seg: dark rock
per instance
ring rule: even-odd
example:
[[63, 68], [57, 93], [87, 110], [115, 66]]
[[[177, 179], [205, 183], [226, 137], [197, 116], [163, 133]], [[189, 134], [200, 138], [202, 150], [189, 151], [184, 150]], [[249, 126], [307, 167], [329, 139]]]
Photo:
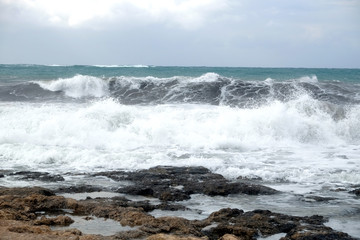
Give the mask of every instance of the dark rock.
[[92, 199], [92, 198], [79, 201], [83, 204], [100, 204], [106, 206], [122, 207], [125, 208], [131, 207], [141, 209], [146, 212], [148, 212], [152, 211], [156, 209], [171, 211], [179, 211], [179, 210], [183, 211], [188, 209], [185, 206], [176, 204], [170, 204], [167, 202], [162, 202], [164, 203], [154, 205], [149, 202], [151, 201], [131, 201], [125, 197], [121, 197], [117, 196], [118, 197], [106, 198], [98, 198]]
[[237, 217], [245, 213], [244, 212], [243, 210], [236, 209], [226, 208], [212, 213], [207, 219], [211, 222], [221, 222], [228, 221]]
[[77, 186], [70, 186], [66, 187], [64, 186], [57, 188], [59, 189], [53, 190], [57, 193], [79, 193], [94, 192], [98, 192], [103, 190], [102, 188], [90, 185], [81, 185]]
[[355, 196], [360, 196], [360, 188], [358, 189], [356, 189], [349, 192], [350, 193], [357, 195]]
[[170, 167], [162, 166], [134, 172], [116, 171], [115, 172], [97, 173], [96, 175], [106, 176], [117, 181], [130, 181], [134, 183], [133, 185], [122, 187], [117, 190], [117, 192], [133, 195], [139, 195], [158, 198], [163, 201], [180, 201], [190, 199], [190, 194], [203, 194], [211, 196], [226, 196], [230, 194], [239, 194], [239, 193], [251, 195], [268, 194], [274, 194], [279, 192], [271, 188], [256, 184], [241, 182], [231, 182], [219, 174], [212, 173], [207, 169], [203, 167]]
[[235, 236], [240, 236], [242, 240], [252, 240], [256, 239], [257, 235], [257, 234], [256, 230], [247, 227], [236, 225], [220, 224], [212, 230], [211, 235], [209, 235], [210, 239], [218, 239], [222, 236], [226, 235], [227, 234], [231, 234]]
[[160, 193], [159, 199], [163, 201], [180, 201], [190, 199], [190, 195], [180, 190], [166, 190], [166, 189]]
[[[163, 203], [158, 205], [155, 205], [155, 209], [165, 210], [170, 211], [184, 211], [189, 209], [182, 205], [170, 204], [169, 204], [166, 202]], [[144, 210], [146, 211], [145, 208]]]
[[140, 227], [140, 230], [150, 234], [165, 233], [170, 233], [178, 235], [184, 235], [203, 236], [203, 235], [197, 227], [192, 224], [192, 221], [183, 218], [177, 217], [162, 217], [154, 219], [152, 221], [148, 222]]
[[307, 196], [301, 200], [304, 200], [302, 201], [309, 202], [327, 202], [332, 200], [336, 200], [336, 198], [328, 197], [312, 196]]
[[248, 212], [243, 212], [242, 210], [226, 208], [228, 209], [222, 209], [211, 214], [204, 222], [211, 223], [219, 223], [218, 225], [203, 232], [206, 235], [211, 239], [217, 239], [226, 234], [231, 234], [246, 239], [255, 239], [260, 234], [263, 236], [268, 236], [280, 233], [288, 233], [292, 231], [296, 231], [297, 228], [303, 226], [318, 226], [319, 228], [327, 228], [323, 224], [326, 220], [322, 217], [317, 215], [309, 217], [297, 217], [276, 213], [266, 210], [256, 210]]
[[240, 176], [236, 179], [243, 181], [262, 181], [262, 178], [258, 176], [254, 175], [250, 176]]
[[338, 192], [343, 192], [347, 190], [344, 188], [335, 188], [337, 189], [332, 189], [329, 191]]
[[345, 233], [336, 231], [330, 228], [331, 227], [321, 226], [314, 226], [308, 225], [310, 226], [297, 226], [299, 227], [293, 229], [289, 232], [288, 232], [286, 236], [280, 239], [281, 240], [341, 240], [356, 240], [353, 238]]
[[82, 218], [87, 221], [94, 220], [94, 218], [89, 216], [85, 216], [87, 217]]
[[0, 177], [4, 177], [12, 173], [14, 171], [8, 170], [6, 170], [0, 169]]
[[132, 231], [126, 231], [117, 233], [114, 237], [115, 237], [115, 239], [127, 240], [130, 239], [146, 239], [144, 238], [148, 236], [148, 234], [142, 231], [136, 230]]
[[52, 191], [51, 190], [40, 187], [35, 187], [29, 188], [25, 187], [13, 188], [0, 187], [0, 195], [6, 195], [23, 196], [27, 196], [33, 194], [38, 194], [46, 196], [55, 196], [55, 193]]
[[20, 179], [23, 180], [38, 180], [46, 182], [53, 182], [64, 181], [64, 178], [60, 175], [52, 175], [46, 172], [38, 172], [24, 171], [20, 171], [18, 172], [12, 173], [9, 175], [17, 176], [21, 176]]

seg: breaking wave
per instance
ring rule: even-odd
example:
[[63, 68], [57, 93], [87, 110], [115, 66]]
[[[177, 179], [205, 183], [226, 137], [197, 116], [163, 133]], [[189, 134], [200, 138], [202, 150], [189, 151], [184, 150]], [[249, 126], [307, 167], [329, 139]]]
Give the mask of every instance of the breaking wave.
[[76, 99], [90, 97], [94, 98], [111, 97], [118, 100], [123, 104], [158, 104], [181, 103], [195, 103], [217, 105], [224, 105], [242, 107], [257, 107], [264, 104], [268, 104], [275, 100], [284, 102], [295, 99], [303, 95], [308, 95], [317, 100], [329, 102], [335, 104], [358, 104], [360, 100], [358, 92], [360, 87], [354, 88], [354, 85], [350, 87], [343, 83], [331, 82], [319, 82], [315, 76], [307, 76], [296, 79], [291, 79], [287, 81], [279, 81], [269, 78], [262, 81], [244, 81], [240, 79], [227, 78], [215, 73], [207, 73], [197, 77], [188, 77], [176, 76], [168, 78], [150, 77], [130, 77], [124, 76], [108, 78], [104, 78], [82, 75], [77, 75], [71, 78], [61, 79], [50, 81], [35, 81], [42, 89], [56, 93], [62, 93], [64, 96]]
[[42, 88], [54, 92], [63, 92], [67, 96], [75, 98], [88, 97], [88, 96], [95, 97], [102, 97], [108, 95], [108, 87], [106, 83], [102, 79], [95, 77], [89, 76], [77, 75], [72, 78], [63, 79], [59, 79], [54, 81], [40, 82], [35, 82]]

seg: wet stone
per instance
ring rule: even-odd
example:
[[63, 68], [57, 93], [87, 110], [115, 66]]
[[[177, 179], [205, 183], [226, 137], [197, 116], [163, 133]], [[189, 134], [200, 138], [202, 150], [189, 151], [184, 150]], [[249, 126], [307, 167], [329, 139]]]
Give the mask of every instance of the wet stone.
[[0, 187], [0, 196], [3, 195], [25, 196], [27, 196], [33, 194], [37, 194], [47, 196], [54, 196], [55, 194], [54, 192], [48, 189], [40, 187], [35, 187], [29, 188], [25, 187], [13, 188]]
[[70, 186], [67, 187], [65, 186], [57, 188], [59, 189], [53, 190], [57, 193], [85, 193], [98, 192], [103, 190], [102, 188], [90, 185], [79, 185], [77, 186]]
[[336, 198], [328, 197], [312, 196], [307, 196], [301, 200], [304, 200], [302, 201], [309, 202], [327, 202], [332, 200], [336, 200]]
[[[283, 233], [281, 240], [294, 240], [337, 239], [354, 240], [348, 234], [336, 231], [324, 225], [325, 218], [317, 215], [306, 217], [293, 216], [272, 212], [268, 210], [257, 210], [245, 212], [239, 209], [225, 208], [215, 212], [205, 219], [201, 220], [190, 220], [179, 217], [155, 217], [146, 212], [152, 208], [157, 209], [164, 208], [172, 208], [176, 211], [182, 208], [177, 205], [166, 202], [150, 207], [149, 201], [131, 201], [123, 197], [101, 198], [78, 200], [56, 196], [48, 196], [37, 193], [46, 191], [40, 188], [1, 188], [3, 195], [0, 196], [0, 236], [4, 234], [9, 236], [14, 233], [23, 234], [20, 239], [52, 239], [51, 236], [60, 236], [56, 239], [71, 239], [79, 235], [89, 227], [98, 235], [89, 235], [87, 239], [207, 239], [211, 240], [224, 239], [244, 239], [253, 240]], [[64, 231], [60, 232], [56, 228], [65, 228], [74, 220], [76, 221], [68, 227], [79, 226], [84, 223], [83, 230], [67, 230], [66, 236]], [[116, 226], [121, 232], [109, 232]], [[67, 209], [71, 216], [63, 212]], [[2, 228], [6, 224], [11, 227]], [[102, 236], [95, 232], [101, 231]], [[50, 213], [51, 217], [47, 217]]]
[[356, 240], [353, 238], [345, 233], [336, 231], [328, 227], [322, 226], [318, 226], [314, 225], [316, 226], [300, 226], [293, 229], [289, 232], [287, 234], [285, 237], [281, 238], [281, 240], [341, 240]]
[[73, 223], [75, 221], [68, 216], [63, 216], [61, 215], [54, 218], [50, 218], [43, 216], [39, 219], [35, 221], [34, 220], [34, 225], [45, 225], [52, 226], [54, 225], [67, 226]]
[[233, 182], [229, 181], [219, 174], [212, 173], [207, 169], [203, 167], [174, 167], [160, 166], [145, 170], [130, 172], [120, 171], [97, 173], [96, 175], [106, 176], [116, 181], [130, 181], [134, 183], [133, 185], [122, 187], [117, 190], [117, 192], [133, 195], [138, 195], [158, 198], [163, 201], [181, 201], [190, 199], [191, 194], [204, 194], [210, 196], [226, 196], [230, 194], [246, 194], [250, 195], [275, 194], [279, 192], [268, 187], [257, 184], [248, 183], [239, 181]]
[[360, 196], [360, 188], [353, 190], [348, 193], [351, 193], [357, 195], [355, 196]]
[[60, 175], [53, 175], [49, 173], [45, 172], [38, 172], [24, 171], [21, 171], [9, 174], [9, 175], [15, 176], [19, 176], [19, 179], [24, 180], [37, 180], [47, 182], [53, 182], [64, 181], [65, 179]]

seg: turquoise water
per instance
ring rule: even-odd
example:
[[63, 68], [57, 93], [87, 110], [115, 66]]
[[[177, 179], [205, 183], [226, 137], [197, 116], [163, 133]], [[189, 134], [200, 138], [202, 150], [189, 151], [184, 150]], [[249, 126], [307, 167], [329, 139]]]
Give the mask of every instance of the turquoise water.
[[79, 65], [75, 66], [54, 66], [32, 65], [1, 65], [0, 67], [0, 81], [3, 82], [27, 80], [48, 80], [60, 78], [67, 78], [72, 77], [77, 74], [101, 77], [128, 76], [140, 77], [153, 76], [161, 78], [166, 78], [176, 76], [186, 76], [197, 77], [209, 72], [213, 72], [225, 77], [229, 77], [244, 80], [263, 80], [270, 78], [282, 81], [291, 79], [295, 79], [306, 76], [316, 76], [319, 81], [335, 81], [356, 82], [360, 83], [360, 69], [322, 69], [300, 68], [247, 68], [225, 67], [172, 67], [150, 66], [107, 66], [83, 66]]

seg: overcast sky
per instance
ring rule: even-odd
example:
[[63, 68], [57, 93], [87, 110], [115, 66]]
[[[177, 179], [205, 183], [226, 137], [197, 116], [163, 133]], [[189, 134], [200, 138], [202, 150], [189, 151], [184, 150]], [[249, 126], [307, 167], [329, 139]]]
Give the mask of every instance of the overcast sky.
[[333, 67], [360, 68], [360, 0], [354, 0], [0, 0], [0, 63], [59, 64], [63, 65], [82, 64], [135, 64], [183, 66], [303, 67]]

